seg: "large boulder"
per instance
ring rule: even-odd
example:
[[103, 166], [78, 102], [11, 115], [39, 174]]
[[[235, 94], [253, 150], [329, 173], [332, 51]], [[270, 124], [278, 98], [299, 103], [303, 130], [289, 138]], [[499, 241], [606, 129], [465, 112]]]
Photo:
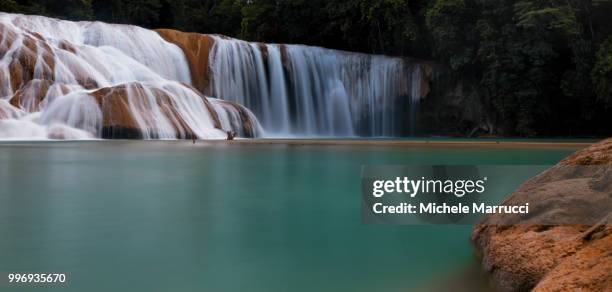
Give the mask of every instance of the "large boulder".
[[[151, 122], [160, 117], [168, 121], [173, 131], [179, 135], [175, 138], [192, 138], [197, 136], [185, 121], [181, 115], [176, 109], [176, 104], [174, 100], [167, 91], [154, 87], [148, 87], [140, 83], [134, 83], [130, 84], [124, 84], [117, 86], [104, 88], [94, 91], [92, 95], [98, 103], [101, 109], [103, 118], [102, 123], [102, 138], [142, 138], [143, 127], [146, 127], [150, 133], [156, 133], [160, 130], [155, 128], [156, 123]], [[135, 105], [141, 105], [136, 114], [133, 109]], [[210, 103], [206, 98], [201, 99], [206, 104]], [[216, 121], [216, 128], [220, 128], [219, 123]], [[161, 138], [154, 135], [148, 138]]]
[[[170, 131], [176, 134], [175, 138], [195, 138], [202, 137], [202, 130], [197, 126], [209, 123], [211, 128], [204, 132], [218, 132], [217, 137], [222, 138], [226, 136], [228, 131], [232, 131], [241, 137], [259, 137], [262, 133], [261, 127], [252, 113], [240, 104], [206, 97], [193, 90], [184, 92], [176, 91], [176, 84], [163, 87], [154, 86], [138, 83], [132, 83], [99, 89], [91, 93], [99, 105], [102, 113], [102, 137], [106, 138], [161, 138], [156, 134], [164, 131], [159, 126], [170, 127]], [[182, 102], [186, 99], [192, 99], [189, 110], [184, 112]], [[201, 119], [206, 118], [206, 122], [194, 123], [194, 119]], [[191, 111], [199, 111], [198, 115], [191, 115]], [[159, 123], [160, 119], [168, 123]], [[143, 133], [150, 135], [143, 137]]]
[[[529, 202], [534, 216], [512, 225], [500, 225], [492, 224], [500, 215], [490, 215], [484, 219], [483, 224], [475, 226], [471, 238], [475, 245], [483, 267], [491, 276], [497, 287], [503, 291], [604, 291], [612, 286], [612, 225], [609, 225], [612, 197], [612, 173], [609, 166], [612, 166], [612, 139], [607, 139], [571, 155], [552, 168], [525, 183], [504, 202], [514, 204]], [[594, 224], [551, 225], [531, 224], [529, 223], [561, 215], [566, 216], [576, 216]], [[568, 205], [580, 206], [574, 214], [567, 214]], [[574, 167], [599, 165], [601, 167]]]

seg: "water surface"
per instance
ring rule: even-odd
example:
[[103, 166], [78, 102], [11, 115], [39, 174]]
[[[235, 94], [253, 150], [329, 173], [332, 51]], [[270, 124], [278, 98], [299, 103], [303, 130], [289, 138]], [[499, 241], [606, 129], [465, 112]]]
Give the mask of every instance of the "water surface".
[[521, 148], [483, 146], [443, 147], [412, 146], [402, 147], [310, 145], [237, 145], [196, 143], [181, 141], [91, 141], [87, 142], [5, 142], [0, 144], [0, 271], [69, 272], [69, 288], [74, 291], [355, 291], [402, 291], [425, 286], [474, 262], [469, 240], [470, 226], [370, 226], [361, 224], [360, 169], [363, 164], [553, 164], [576, 149], [571, 147]]

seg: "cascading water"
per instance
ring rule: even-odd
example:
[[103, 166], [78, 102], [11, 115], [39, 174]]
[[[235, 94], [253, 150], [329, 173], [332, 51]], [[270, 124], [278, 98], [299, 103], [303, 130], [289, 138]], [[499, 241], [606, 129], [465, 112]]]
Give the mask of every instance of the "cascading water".
[[214, 36], [214, 46], [210, 53], [211, 95], [243, 104], [253, 111], [261, 122], [267, 134], [282, 136], [394, 136], [405, 133], [407, 108], [415, 105], [422, 95], [421, 86], [424, 77], [419, 63], [411, 63], [399, 58], [353, 53], [299, 45], [283, 45], [254, 43]]
[[189, 68], [183, 52], [176, 46], [162, 39], [156, 32], [133, 26], [107, 24], [99, 22], [72, 22], [37, 16], [30, 16], [0, 13], [0, 138], [62, 138], [73, 139], [103, 137], [114, 137], [116, 133], [131, 133], [135, 137], [146, 138], [184, 138], [194, 136], [201, 138], [226, 138], [226, 131], [231, 130], [251, 136], [260, 135], [262, 130], [254, 116], [238, 104], [224, 104], [222, 111], [217, 112], [219, 102], [206, 98], [190, 87], [191, 81]]
[[[248, 137], [261, 136], [264, 128], [270, 136], [317, 136], [340, 137], [363, 136], [395, 136], [405, 134], [414, 122], [414, 105], [424, 95], [422, 87], [430, 72], [422, 69], [422, 63], [391, 57], [353, 53], [308, 46], [253, 43], [216, 36], [206, 36], [212, 45], [209, 53], [199, 54], [195, 61], [203, 59], [202, 73], [193, 75], [194, 54], [186, 55], [187, 50], [163, 39], [157, 32], [129, 25], [116, 25], [97, 22], [72, 22], [43, 17], [0, 13], [0, 138], [61, 138], [124, 137], [156, 139], [197, 137], [204, 138], [225, 138], [229, 130]], [[198, 78], [198, 89], [193, 88], [192, 78]], [[198, 90], [220, 99], [203, 97]], [[206, 44], [202, 43], [195, 46], [198, 53]]]

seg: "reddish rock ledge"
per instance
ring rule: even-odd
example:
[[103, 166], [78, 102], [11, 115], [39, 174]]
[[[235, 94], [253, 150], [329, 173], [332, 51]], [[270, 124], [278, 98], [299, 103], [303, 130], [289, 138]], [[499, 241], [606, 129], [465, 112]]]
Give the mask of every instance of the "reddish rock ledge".
[[[597, 214], [604, 214], [598, 224], [590, 225], [543, 225], [523, 224], [503, 226], [482, 224], [475, 226], [471, 238], [476, 248], [483, 267], [489, 274], [495, 286], [502, 291], [612, 291], [612, 225], [609, 225], [612, 208], [610, 201], [612, 197], [612, 171], [608, 168], [600, 168], [596, 171], [583, 170], [569, 173], [566, 166], [585, 165], [612, 165], [612, 139], [608, 139], [572, 154], [555, 166], [525, 183], [508, 198], [506, 202], [543, 202], [545, 207], [535, 216], [554, 215], [563, 210], [563, 204], [585, 204], [585, 209]], [[497, 216], [493, 214], [484, 220]]]
[[163, 38], [167, 41], [176, 45], [184, 52], [191, 72], [192, 84], [202, 93], [207, 94], [207, 91], [210, 80], [208, 69], [209, 68], [208, 64], [210, 51], [214, 43], [214, 39], [208, 35], [196, 33], [189, 33], [168, 29], [156, 29], [155, 31]]

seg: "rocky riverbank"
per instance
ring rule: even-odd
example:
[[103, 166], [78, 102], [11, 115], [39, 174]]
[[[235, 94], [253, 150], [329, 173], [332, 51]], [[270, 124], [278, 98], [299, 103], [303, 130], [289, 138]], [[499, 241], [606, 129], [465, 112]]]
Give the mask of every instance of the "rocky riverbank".
[[589, 168], [576, 172], [568, 173], [567, 166], [593, 165], [612, 166], [612, 139], [608, 139], [577, 152], [563, 160], [557, 165], [524, 184], [508, 198], [506, 202], [540, 202], [546, 205], [534, 217], [566, 215], [564, 207], [570, 204], [583, 204], [585, 210], [590, 210], [595, 214], [608, 214], [597, 220], [598, 224], [588, 225], [549, 225], [521, 224], [504, 226], [500, 225], [487, 225], [486, 221], [495, 219], [495, 215], [485, 218], [485, 224], [477, 225], [474, 229], [471, 238], [476, 248], [484, 270], [489, 273], [496, 286], [503, 291], [604, 291], [612, 286], [612, 225], [609, 226], [612, 194], [612, 173], [608, 167]]

